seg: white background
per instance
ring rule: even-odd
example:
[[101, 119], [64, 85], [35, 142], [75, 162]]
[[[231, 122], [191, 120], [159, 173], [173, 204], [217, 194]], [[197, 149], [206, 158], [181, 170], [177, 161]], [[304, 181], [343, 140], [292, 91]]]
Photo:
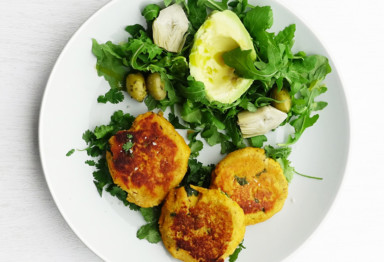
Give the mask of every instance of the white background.
[[[56, 59], [71, 36], [87, 18], [109, 1], [102, 0], [0, 0], [0, 225], [0, 261], [101, 261], [77, 237], [68, 226], [57, 209], [48, 190], [41, 167], [37, 141], [39, 109], [46, 82]], [[286, 260], [291, 262], [324, 261], [384, 261], [384, 173], [383, 169], [384, 153], [384, 116], [384, 83], [384, 0], [279, 0], [312, 28], [328, 50], [342, 77], [349, 106], [351, 121], [351, 150], [346, 176], [338, 197], [329, 214], [319, 228], [304, 245]]]

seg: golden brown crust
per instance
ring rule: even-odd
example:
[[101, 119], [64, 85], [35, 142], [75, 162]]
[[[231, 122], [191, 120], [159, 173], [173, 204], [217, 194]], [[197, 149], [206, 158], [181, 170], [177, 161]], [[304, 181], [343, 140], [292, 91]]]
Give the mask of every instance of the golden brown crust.
[[222, 160], [218, 164], [212, 174], [212, 179], [211, 188], [219, 188], [227, 194], [241, 206], [245, 214], [246, 225], [255, 224], [264, 221], [268, 219], [281, 210], [288, 195], [288, 183], [279, 164], [274, 160], [266, 157], [263, 149], [247, 147], [233, 152], [229, 154]]
[[162, 208], [162, 212], [159, 221], [159, 227], [162, 237], [165, 246], [174, 257], [184, 261], [197, 261], [201, 262], [210, 261], [222, 261], [233, 252], [242, 240], [245, 232], [244, 213], [237, 203], [226, 196], [220, 190], [208, 189], [197, 187], [192, 187], [199, 192], [199, 196], [187, 196], [184, 186], [170, 191]]
[[[190, 149], [183, 139], [166, 119], [159, 115], [151, 112], [148, 112], [137, 117], [129, 130], [123, 130], [118, 132], [109, 140], [110, 148], [106, 155], [108, 166], [114, 182], [128, 193], [127, 200], [142, 207], [151, 207], [160, 204], [166, 196], [169, 190], [177, 186], [181, 181], [187, 170]], [[130, 141], [133, 145], [131, 149], [127, 150], [122, 146]]]

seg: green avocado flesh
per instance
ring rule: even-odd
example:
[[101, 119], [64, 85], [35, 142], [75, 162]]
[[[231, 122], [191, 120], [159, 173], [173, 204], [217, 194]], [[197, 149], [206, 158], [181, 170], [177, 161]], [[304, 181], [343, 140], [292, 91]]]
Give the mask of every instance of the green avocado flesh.
[[209, 101], [215, 101], [227, 104], [234, 102], [251, 86], [253, 80], [241, 78], [234, 73], [234, 69], [226, 65], [222, 57], [223, 53], [227, 52], [239, 47], [243, 50], [252, 50], [251, 54], [255, 60], [256, 55], [251, 37], [236, 14], [228, 10], [218, 12], [213, 12], [210, 16], [199, 29], [196, 34], [190, 56], [190, 71], [195, 80], [203, 82], [205, 86], [206, 96]]

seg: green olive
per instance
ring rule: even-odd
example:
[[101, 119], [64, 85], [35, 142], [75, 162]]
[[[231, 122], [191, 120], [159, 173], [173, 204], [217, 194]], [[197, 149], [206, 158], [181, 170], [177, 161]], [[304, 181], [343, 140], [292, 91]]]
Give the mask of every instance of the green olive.
[[271, 98], [272, 98], [279, 101], [279, 102], [272, 101], [272, 106], [279, 110], [284, 112], [287, 113], [289, 112], [291, 108], [292, 102], [290, 95], [287, 89], [286, 88], [282, 88], [279, 92], [277, 87], [274, 87], [271, 92]]
[[144, 100], [147, 95], [145, 80], [142, 74], [140, 73], [132, 73], [127, 76], [126, 81], [126, 87], [127, 91], [132, 98], [140, 102]]
[[148, 91], [155, 100], [163, 100], [166, 96], [166, 91], [164, 86], [164, 82], [162, 81], [159, 73], [152, 73], [147, 77], [146, 82], [146, 83], [148, 90]]

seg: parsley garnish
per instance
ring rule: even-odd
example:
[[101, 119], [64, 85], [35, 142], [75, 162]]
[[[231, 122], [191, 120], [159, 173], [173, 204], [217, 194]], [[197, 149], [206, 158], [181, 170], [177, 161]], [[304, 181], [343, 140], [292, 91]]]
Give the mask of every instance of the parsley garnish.
[[75, 151], [75, 149], [73, 149], [69, 150], [66, 154], [66, 156], [71, 156]]
[[189, 185], [193, 185], [201, 187], [207, 188], [210, 186], [211, 176], [212, 170], [213, 172], [214, 165], [212, 165], [204, 166], [200, 161], [199, 163], [196, 159], [190, 158], [188, 162], [188, 170], [181, 183], [180, 182], [180, 186], [185, 186], [188, 196], [192, 195], [193, 194], [197, 195], [196, 194], [198, 193], [189, 186]]
[[[93, 173], [94, 183], [100, 195], [105, 191], [116, 197], [132, 210], [140, 211], [144, 219], [147, 223], [141, 227], [137, 232], [138, 239], [145, 239], [151, 243], [161, 242], [161, 238], [158, 227], [158, 220], [160, 215], [161, 207], [159, 206], [151, 208], [141, 208], [134, 204], [127, 201], [127, 193], [118, 186], [114, 184], [110, 173], [108, 167], [104, 151], [108, 150], [108, 141], [118, 130], [129, 130], [135, 118], [129, 114], [125, 114], [119, 110], [114, 113], [111, 117], [110, 124], [104, 125], [96, 126], [93, 131], [87, 130], [83, 135], [83, 139], [88, 146], [85, 150], [92, 159], [86, 161], [85, 163], [96, 168]], [[189, 166], [187, 173], [182, 181], [181, 185], [186, 186], [189, 194], [196, 193], [188, 186], [191, 184], [208, 188], [210, 183], [210, 178], [214, 165], [205, 166], [195, 159], [190, 159], [188, 164]], [[127, 133], [127, 141], [123, 146], [124, 152], [129, 152], [133, 145], [133, 134]], [[75, 150], [68, 151], [73, 153]]]
[[133, 135], [128, 133], [126, 137], [127, 137], [127, 142], [125, 144], [124, 143], [122, 147], [125, 153], [132, 153], [132, 150], [131, 150], [134, 144], [132, 141]]
[[161, 206], [155, 206], [157, 207], [149, 208], [140, 208], [140, 211], [144, 219], [147, 223], [148, 224], [143, 225], [137, 232], [137, 237], [140, 239], [145, 239], [149, 241], [151, 243], [157, 243], [161, 241], [161, 237], [158, 226], [158, 222], [161, 212]]
[[128, 153], [133, 146], [133, 143], [129, 141], [125, 143], [122, 147], [125, 152]]

